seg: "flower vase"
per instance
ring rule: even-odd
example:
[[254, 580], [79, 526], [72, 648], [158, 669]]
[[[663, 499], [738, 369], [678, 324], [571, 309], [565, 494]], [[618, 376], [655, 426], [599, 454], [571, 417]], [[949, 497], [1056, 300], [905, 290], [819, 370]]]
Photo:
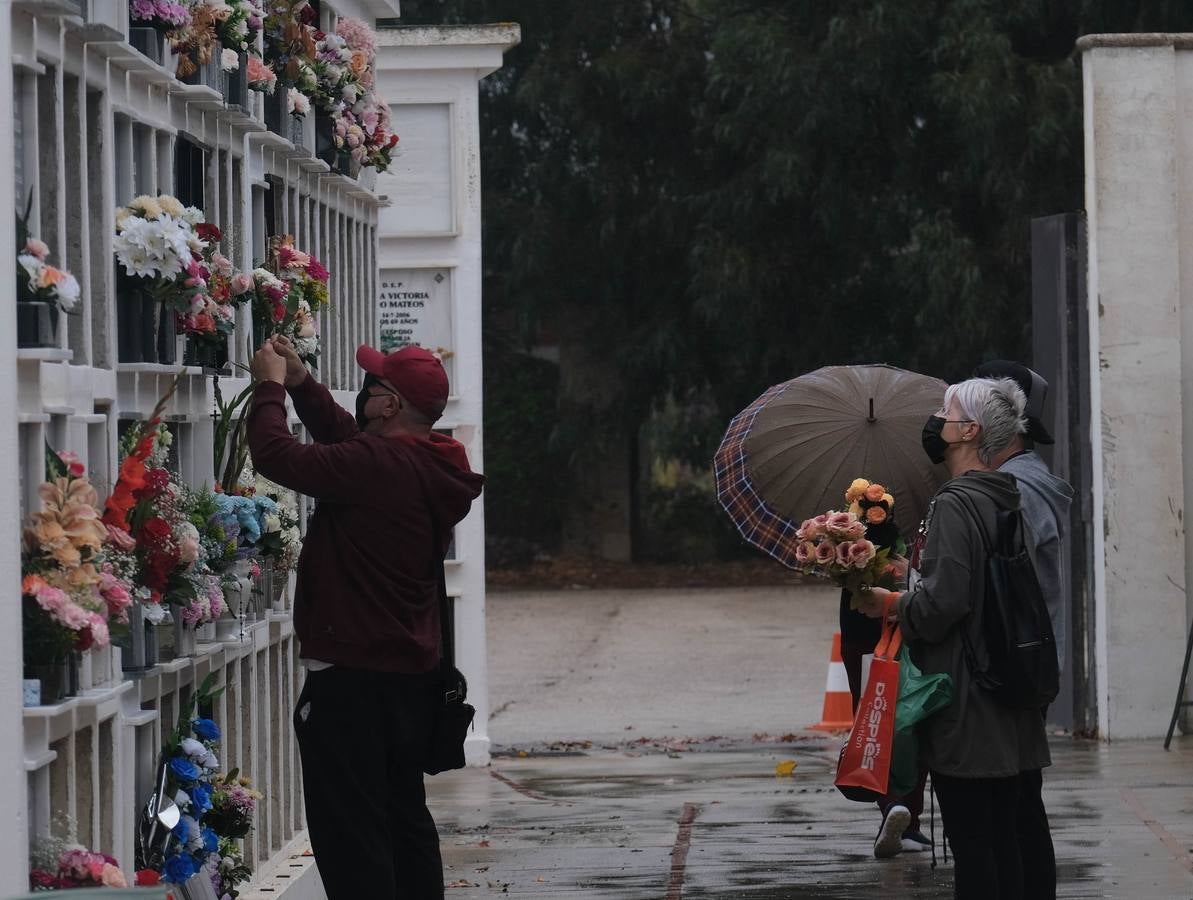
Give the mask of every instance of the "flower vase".
[[174, 310], [163, 301], [156, 301], [155, 317], [156, 343], [156, 361], [163, 365], [172, 365], [176, 362], [177, 354], [177, 334]]
[[216, 344], [209, 340], [200, 340], [196, 335], [188, 334], [186, 338], [186, 343], [183, 361], [184, 366], [201, 367], [207, 372], [217, 374], [227, 374], [228, 344], [226, 337], [222, 337]]
[[289, 118], [289, 132], [287, 136], [296, 149], [303, 150], [310, 154], [313, 148], [307, 138], [306, 130], [307, 126], [305, 117], [294, 116], [292, 114]]
[[288, 96], [289, 86], [280, 80], [276, 84], [273, 93], [264, 95], [265, 123], [268, 130], [283, 137], [289, 138], [289, 121], [291, 117], [288, 111]]
[[209, 872], [204, 869], [195, 874], [185, 882], [176, 884], [177, 893], [181, 895], [182, 900], [219, 900], [215, 893], [214, 886]]
[[56, 304], [43, 301], [18, 301], [16, 305], [17, 311], [17, 346], [21, 348], [57, 347], [56, 335], [57, 311]]
[[217, 42], [209, 59], [206, 63], [191, 58], [191, 63], [194, 67], [193, 71], [179, 79], [186, 84], [207, 87], [221, 92], [223, 75], [220, 63], [221, 55], [221, 47]]
[[117, 263], [116, 274], [116, 292], [118, 360], [127, 363], [156, 361], [156, 337], [151, 295], [147, 289], [148, 279], [128, 275], [121, 264]]
[[187, 657], [192, 657], [196, 655], [196, 628], [192, 625], [187, 625], [180, 614], [174, 617], [174, 639], [176, 658]]
[[158, 663], [156, 627], [146, 619], [144, 608], [141, 602], [133, 602], [128, 609], [128, 631], [116, 641], [122, 649], [122, 663], [124, 671], [141, 671], [151, 668]]
[[52, 705], [62, 701], [66, 695], [67, 679], [67, 664], [65, 660], [60, 662], [26, 666], [26, 674], [28, 678], [37, 680], [40, 684], [40, 705]]
[[80, 651], [72, 650], [68, 655], [66, 661], [66, 683], [64, 692], [66, 697], [73, 697], [79, 695], [81, 686], [80, 679], [80, 672], [82, 663]]
[[128, 32], [128, 41], [130, 45], [156, 64], [163, 65], [163, 51], [166, 46], [162, 33], [154, 27], [135, 25], [130, 25]]
[[158, 658], [160, 662], [167, 662], [178, 658], [179, 654], [176, 640], [177, 634], [173, 613], [170, 613], [155, 626], [158, 650]]
[[332, 169], [336, 169], [339, 151], [335, 143], [335, 134], [333, 121], [330, 115], [320, 112], [315, 115], [315, 154], [317, 158], [324, 162]]
[[[238, 563], [232, 572], [233, 578], [224, 589], [226, 610], [215, 623], [218, 640], [242, 640], [250, 599], [251, 583], [247, 574], [247, 564]], [[239, 571], [243, 565], [243, 573]]]
[[195, 642], [211, 643], [217, 641], [215, 622], [208, 622], [195, 628]]
[[247, 65], [248, 55], [245, 51], [238, 54], [238, 68], [232, 72], [226, 72], [221, 68], [221, 92], [227, 105], [239, 107], [245, 110], [249, 105], [247, 82]]

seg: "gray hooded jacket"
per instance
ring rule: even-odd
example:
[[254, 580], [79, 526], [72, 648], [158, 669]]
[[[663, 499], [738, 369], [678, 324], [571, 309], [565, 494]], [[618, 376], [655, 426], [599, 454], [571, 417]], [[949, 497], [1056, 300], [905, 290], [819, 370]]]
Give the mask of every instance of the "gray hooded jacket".
[[1023, 516], [1032, 534], [1034, 543], [1033, 562], [1053, 627], [1060, 669], [1064, 669], [1066, 658], [1066, 632], [1068, 625], [1068, 608], [1067, 575], [1062, 546], [1066, 536], [1073, 490], [1069, 484], [1051, 473], [1044, 461], [1036, 452], [1030, 451], [1013, 457], [1005, 462], [999, 470], [1013, 475], [1019, 487]]
[[[1044, 720], [1041, 710], [1015, 710], [1001, 704], [974, 682], [964, 649], [963, 630], [967, 631], [980, 666], [985, 664], [980, 622], [985, 596], [987, 562], [984, 539], [962, 499], [944, 491], [934, 498], [926, 518], [926, 542], [921, 554], [915, 586], [901, 596], [898, 606], [901, 628], [916, 663], [925, 674], [946, 673], [953, 678], [955, 693], [953, 704], [926, 721], [919, 732], [921, 761], [933, 772], [960, 778], [1000, 778], [1051, 765]], [[1018, 509], [1021, 500], [1014, 477], [1004, 472], [972, 472], [954, 478], [947, 484], [951, 490], [964, 490], [983, 517], [987, 533], [995, 533], [997, 509]]]

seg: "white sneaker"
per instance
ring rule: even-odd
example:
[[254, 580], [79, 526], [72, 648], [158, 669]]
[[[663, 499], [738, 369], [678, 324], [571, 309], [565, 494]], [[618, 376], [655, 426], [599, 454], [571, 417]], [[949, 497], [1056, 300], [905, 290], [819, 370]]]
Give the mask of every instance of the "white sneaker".
[[873, 850], [874, 856], [879, 859], [893, 858], [904, 849], [902, 836], [911, 821], [911, 814], [907, 807], [900, 805], [893, 805], [888, 809], [874, 843]]

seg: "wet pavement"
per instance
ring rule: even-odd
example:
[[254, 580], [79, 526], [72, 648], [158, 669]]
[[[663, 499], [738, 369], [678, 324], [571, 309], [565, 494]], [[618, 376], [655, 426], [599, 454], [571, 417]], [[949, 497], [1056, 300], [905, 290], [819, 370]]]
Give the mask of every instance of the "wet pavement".
[[[923, 852], [877, 862], [870, 846], [879, 821], [875, 808], [845, 800], [831, 784], [840, 739], [805, 730], [820, 714], [838, 594], [830, 588], [493, 593], [488, 600], [492, 713], [489, 725], [495, 751], [493, 765], [428, 778], [429, 803], [440, 826], [449, 900], [514, 896], [606, 900], [696, 900], [702, 898], [951, 898], [952, 865]], [[1193, 738], [1178, 738], [1170, 754], [1159, 742], [1100, 744], [1056, 736], [1044, 786], [1058, 860], [1060, 898], [1193, 898]], [[798, 763], [790, 778], [775, 775], [780, 761]]]
[[[521, 897], [656, 900], [903, 897], [943, 899], [952, 897], [952, 865], [939, 858], [934, 872], [928, 852], [882, 861], [873, 859], [870, 845], [879, 820], [875, 809], [843, 799], [831, 785], [836, 746], [831, 738], [803, 736], [791, 743], [717, 741], [668, 747], [666, 743], [496, 759], [489, 770], [467, 770], [429, 779], [430, 802], [440, 825], [449, 898]], [[1193, 739], [1179, 739], [1167, 755], [1157, 742], [1104, 745], [1061, 738], [1054, 740], [1054, 766], [1046, 774], [1045, 798], [1051, 818], [1058, 863], [1058, 896], [1068, 898], [1193, 898]], [[777, 777], [775, 765], [787, 759], [798, 762], [792, 777]]]

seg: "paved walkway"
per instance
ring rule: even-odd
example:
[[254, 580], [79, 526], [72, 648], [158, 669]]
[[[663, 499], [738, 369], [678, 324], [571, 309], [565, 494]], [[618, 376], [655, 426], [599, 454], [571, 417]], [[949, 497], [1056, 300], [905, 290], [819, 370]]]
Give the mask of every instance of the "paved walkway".
[[[819, 717], [829, 640], [834, 629], [835, 601], [832, 591], [802, 589], [746, 591], [572, 592], [561, 594], [492, 594], [488, 600], [494, 714], [490, 725], [498, 753], [490, 769], [455, 772], [428, 780], [431, 806], [441, 826], [449, 899], [510, 896], [616, 898], [620, 900], [693, 900], [697, 898], [951, 898], [951, 863], [932, 868], [927, 853], [878, 862], [870, 854], [878, 814], [869, 807], [844, 800], [830, 784], [838, 742], [801, 729]], [[1154, 742], [1105, 745], [1056, 737], [1045, 793], [1053, 824], [1063, 898], [1193, 898], [1193, 739], [1180, 739], [1168, 755]], [[775, 766], [786, 759], [798, 763], [792, 777], [777, 777]]]
[[[664, 747], [589, 752], [581, 755], [496, 759], [490, 770], [468, 770], [432, 779], [432, 805], [441, 826], [449, 898], [516, 896], [559, 898], [581, 896], [614, 900], [694, 900], [702, 898], [952, 898], [952, 866], [943, 862], [933, 872], [929, 854], [906, 855], [886, 862], [873, 859], [870, 844], [878, 819], [874, 809], [844, 800], [831, 785], [835, 745], [815, 737], [791, 744], [701, 745], [670, 752]], [[1055, 766], [1048, 772], [1045, 795], [1053, 826], [1062, 898], [1192, 898], [1193, 889], [1193, 739], [1183, 739], [1166, 755], [1157, 743], [1107, 746], [1061, 739], [1054, 742]], [[792, 758], [799, 763], [792, 778], [775, 777], [775, 764]]]

